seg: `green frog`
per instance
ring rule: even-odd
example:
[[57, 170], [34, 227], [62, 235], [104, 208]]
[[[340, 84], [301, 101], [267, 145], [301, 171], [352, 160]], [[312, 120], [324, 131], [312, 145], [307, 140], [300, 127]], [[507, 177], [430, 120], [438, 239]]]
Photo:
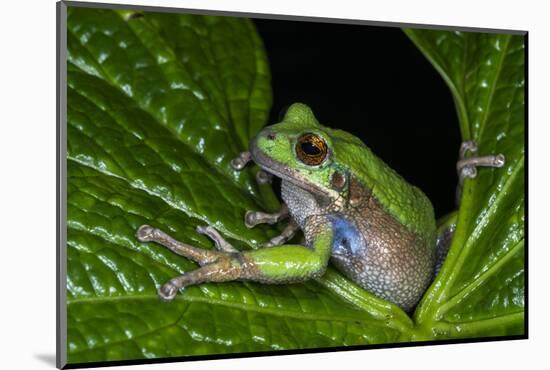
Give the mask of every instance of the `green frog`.
[[[142, 242], [153, 241], [169, 248], [176, 253], [196, 261], [201, 267], [170, 280], [159, 289], [159, 296], [165, 300], [172, 300], [180, 290], [192, 284], [244, 280], [270, 284], [284, 284], [322, 277], [330, 262], [346, 276], [366, 290], [409, 311], [415, 307], [442, 264], [454, 229], [453, 222], [445, 222], [445, 227], [437, 229], [432, 204], [421, 190], [407, 182], [373, 153], [361, 140], [347, 132], [326, 127], [319, 123], [308, 106], [298, 103], [291, 105], [282, 122], [266, 127], [251, 140], [249, 151], [242, 153], [231, 165], [237, 170], [242, 170], [251, 160], [260, 167], [258, 181], [265, 182], [275, 175], [281, 179], [281, 194], [283, 205], [280, 211], [272, 214], [256, 211], [245, 212], [244, 223], [249, 228], [264, 223], [273, 224], [288, 218], [288, 223], [281, 233], [258, 249], [239, 252], [211, 226], [199, 226], [197, 231], [208, 236], [215, 242], [216, 250], [206, 250], [177, 241], [159, 229], [146, 225], [140, 226], [136, 236]], [[502, 155], [466, 158], [467, 152], [477, 150], [471, 141], [461, 147], [461, 159], [457, 166], [460, 179], [475, 176], [477, 166], [501, 167], [505, 161]], [[298, 231], [302, 230], [305, 240], [303, 244], [286, 244]]]

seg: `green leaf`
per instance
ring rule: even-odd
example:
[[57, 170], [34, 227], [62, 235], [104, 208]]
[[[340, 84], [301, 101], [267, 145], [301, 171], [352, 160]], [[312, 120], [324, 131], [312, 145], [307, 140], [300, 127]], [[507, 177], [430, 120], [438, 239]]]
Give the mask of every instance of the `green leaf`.
[[506, 159], [505, 167], [497, 169], [480, 168], [476, 178], [465, 182], [458, 217], [457, 227], [450, 251], [441, 272], [426, 294], [415, 314], [417, 329], [416, 337], [422, 339], [509, 335], [520, 335], [524, 333], [524, 104], [525, 79], [524, 72], [525, 41], [524, 36], [483, 33], [413, 30], [407, 29], [406, 33], [433, 64], [450, 87], [457, 107], [463, 140], [475, 140], [479, 147], [478, 155], [503, 153]]
[[228, 163], [247, 147], [251, 137], [265, 125], [271, 102], [269, 69], [262, 44], [250, 20], [235, 18], [147, 13], [135, 18], [131, 12], [68, 7], [68, 138], [67, 157], [68, 179], [68, 269], [68, 363], [339, 346], [430, 339], [515, 334], [523, 331], [523, 40], [520, 36], [484, 35], [430, 31], [406, 31], [447, 80], [457, 103], [464, 138], [478, 141], [481, 154], [505, 153], [506, 168], [480, 170], [478, 179], [466, 181], [456, 234], [447, 262], [411, 320], [401, 309], [364, 291], [330, 267], [322, 279], [301, 284], [269, 285], [237, 282], [191, 286], [170, 303], [157, 298], [157, 288], [173, 276], [198, 268], [194, 263], [154, 243], [139, 243], [135, 237], [136, 228], [145, 223], [161, 228], [179, 240], [204, 248], [213, 248], [210, 240], [194, 231], [198, 225], [212, 224], [238, 248], [253, 248], [277, 234], [276, 228], [264, 225], [248, 230], [243, 221], [245, 210], [276, 210], [279, 205], [270, 186], [257, 186], [254, 167], [235, 172]]
[[270, 186], [257, 186], [255, 179], [256, 167], [237, 173], [228, 163], [247, 147], [249, 139], [265, 124], [271, 101], [269, 70], [261, 42], [250, 21], [236, 18], [145, 13], [143, 17], [132, 17], [130, 12], [68, 7], [68, 140], [67, 157], [68, 179], [68, 274], [67, 278], [68, 316], [68, 359], [70, 363], [335, 346], [395, 342], [410, 337], [411, 321], [400, 309], [369, 295], [331, 269], [321, 282], [275, 286], [247, 283], [204, 284], [188, 288], [172, 302], [162, 302], [157, 295], [157, 288], [173, 276], [198, 268], [196, 264], [154, 243], [139, 243], [135, 237], [136, 228], [146, 223], [167, 231], [179, 240], [205, 248], [212, 248], [212, 242], [195, 232], [196, 225], [212, 224], [239, 248], [254, 248], [278, 233], [273, 227], [265, 226], [249, 229], [244, 226], [243, 217], [246, 210], [274, 210], [279, 206]]

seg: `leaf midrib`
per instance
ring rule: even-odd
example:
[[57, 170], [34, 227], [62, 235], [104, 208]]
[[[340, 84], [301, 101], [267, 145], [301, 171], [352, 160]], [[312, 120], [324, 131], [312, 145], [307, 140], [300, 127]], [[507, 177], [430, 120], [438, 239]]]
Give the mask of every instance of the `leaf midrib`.
[[[313, 321], [337, 321], [347, 323], [355, 323], [359, 322], [384, 328], [389, 329], [389, 327], [375, 319], [369, 319], [362, 317], [361, 312], [357, 311], [358, 317], [350, 317], [340, 316], [333, 314], [325, 314], [298, 312], [289, 310], [285, 310], [285, 307], [269, 308], [258, 307], [258, 306], [225, 301], [220, 299], [197, 297], [192, 297], [187, 294], [181, 294], [175, 297], [173, 302], [182, 301], [186, 303], [202, 303], [231, 308], [234, 308], [249, 312], [254, 312], [271, 316], [289, 318]], [[104, 297], [93, 297], [68, 299], [66, 304], [87, 304], [113, 302], [129, 300], [149, 300], [159, 302], [161, 301], [157, 294], [140, 294], [138, 295], [131, 295]], [[162, 304], [172, 304], [170, 302]]]

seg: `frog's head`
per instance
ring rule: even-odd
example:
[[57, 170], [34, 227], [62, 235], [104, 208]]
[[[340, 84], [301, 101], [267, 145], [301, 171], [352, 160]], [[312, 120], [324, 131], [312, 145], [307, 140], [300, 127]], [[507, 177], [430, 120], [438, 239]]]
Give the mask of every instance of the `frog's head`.
[[266, 127], [253, 138], [250, 145], [251, 157], [260, 167], [276, 176], [289, 181], [306, 190], [318, 195], [323, 195], [331, 199], [343, 196], [347, 192], [349, 180], [349, 173], [346, 167], [342, 163], [338, 163], [336, 153], [340, 144], [340, 136], [344, 131], [330, 129], [320, 125], [309, 107], [303, 104], [295, 103], [287, 111], [282, 122]]

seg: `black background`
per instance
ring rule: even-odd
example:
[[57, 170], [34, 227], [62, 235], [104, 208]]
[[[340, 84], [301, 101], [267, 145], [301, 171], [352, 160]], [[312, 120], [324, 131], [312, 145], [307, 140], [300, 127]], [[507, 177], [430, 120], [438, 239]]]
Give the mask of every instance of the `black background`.
[[266, 48], [272, 74], [273, 104], [269, 124], [278, 122], [290, 104], [302, 101], [310, 106], [321, 124], [345, 130], [357, 136], [381, 158], [408, 181], [422, 189], [432, 201], [437, 217], [441, 216], [455, 209], [454, 199], [457, 180], [455, 166], [461, 139], [456, 111], [450, 91], [438, 73], [401, 29], [390, 27], [279, 20], [255, 19], [254, 21]]

